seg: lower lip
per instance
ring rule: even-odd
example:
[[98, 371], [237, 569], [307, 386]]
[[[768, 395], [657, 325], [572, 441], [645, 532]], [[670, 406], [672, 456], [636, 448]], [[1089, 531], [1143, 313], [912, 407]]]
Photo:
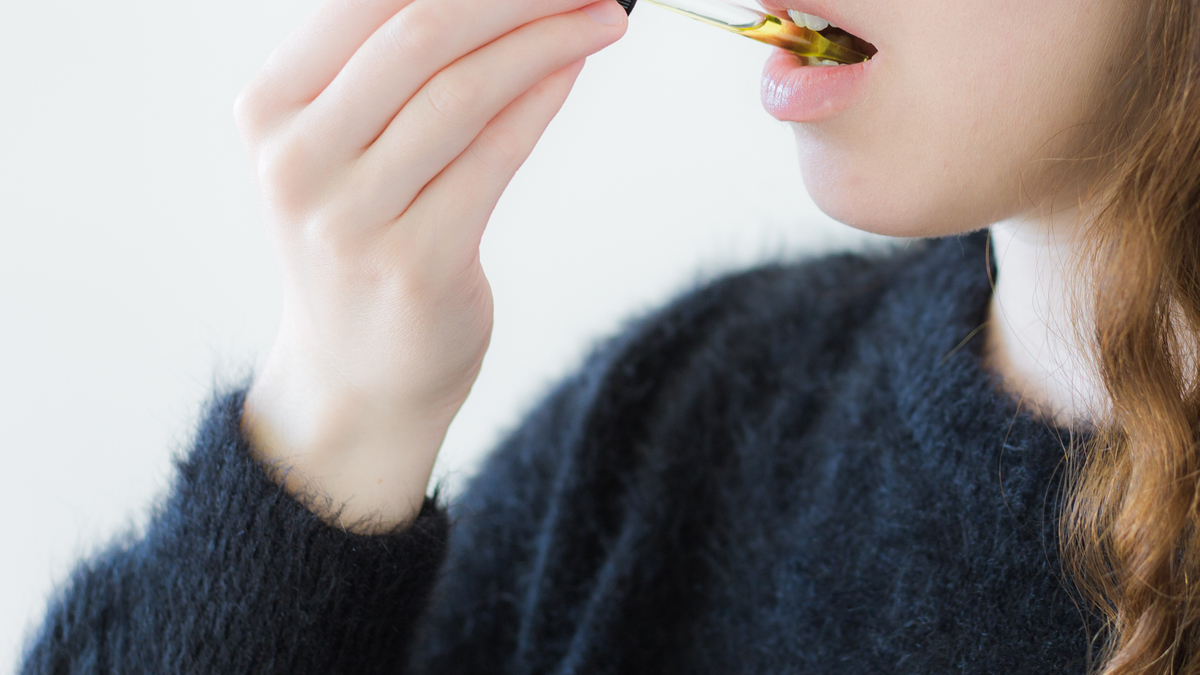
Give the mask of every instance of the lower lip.
[[776, 120], [806, 123], [816, 122], [838, 114], [861, 98], [875, 58], [861, 63], [835, 66], [806, 66], [800, 57], [788, 51], [776, 47], [764, 66], [761, 95], [763, 106]]

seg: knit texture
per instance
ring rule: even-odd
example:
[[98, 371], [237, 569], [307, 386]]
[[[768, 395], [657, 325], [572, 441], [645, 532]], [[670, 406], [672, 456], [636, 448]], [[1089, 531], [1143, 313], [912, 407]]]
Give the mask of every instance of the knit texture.
[[252, 459], [237, 424], [245, 389], [216, 395], [168, 500], [155, 513], [145, 537], [122, 540], [83, 563], [57, 595], [27, 652], [22, 673], [513, 673], [1084, 673], [1096, 624], [1061, 577], [1055, 538], [1062, 460], [1073, 439], [1022, 411], [982, 366], [980, 333], [991, 293], [985, 231], [876, 254], [846, 254], [730, 274], [689, 292], [598, 345], [579, 371], [559, 384], [494, 451], [460, 499], [446, 508], [429, 500], [412, 528], [386, 536], [359, 536], [326, 526], [274, 484]]

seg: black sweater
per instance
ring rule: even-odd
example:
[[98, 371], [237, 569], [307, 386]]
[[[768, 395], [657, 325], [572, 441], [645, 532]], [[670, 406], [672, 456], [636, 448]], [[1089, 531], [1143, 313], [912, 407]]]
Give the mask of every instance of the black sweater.
[[1091, 620], [1060, 576], [1054, 522], [1067, 435], [1019, 410], [980, 363], [980, 334], [991, 290], [984, 231], [873, 255], [843, 255], [732, 274], [690, 292], [597, 346], [580, 371], [555, 388], [496, 449], [462, 497], [448, 508], [429, 499], [413, 527], [389, 536], [359, 536], [326, 525], [266, 477], [237, 428], [245, 388], [216, 394], [168, 495], [143, 534], [124, 538], [81, 565], [55, 597], [24, 658], [22, 673], [207, 673], [211, 674], [526, 673], [1084, 673]]

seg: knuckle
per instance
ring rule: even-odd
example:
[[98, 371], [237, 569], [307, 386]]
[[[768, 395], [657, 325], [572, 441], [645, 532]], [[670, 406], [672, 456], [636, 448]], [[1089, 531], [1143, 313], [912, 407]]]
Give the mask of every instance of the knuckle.
[[361, 238], [354, 236], [355, 228], [347, 226], [353, 222], [353, 216], [337, 205], [332, 204], [316, 209], [305, 218], [298, 221], [297, 233], [309, 248], [319, 251], [338, 267], [345, 267], [354, 261], [360, 259], [364, 254]]
[[269, 98], [265, 85], [257, 78], [241, 90], [235, 100], [233, 109], [235, 122], [241, 131], [253, 133], [259, 133], [268, 128], [275, 113], [267, 104]]
[[483, 133], [469, 146], [472, 157], [481, 164], [488, 168], [495, 170], [507, 170], [520, 161], [524, 150], [524, 139], [516, 132], [510, 129], [500, 128]]
[[455, 77], [444, 71], [429, 81], [425, 89], [428, 103], [435, 113], [446, 120], [460, 117], [475, 107], [478, 91], [474, 88], [457, 81]]
[[400, 58], [409, 59], [418, 59], [434, 50], [445, 28], [440, 26], [436, 15], [423, 10], [424, 4], [413, 3], [393, 16], [382, 32], [382, 36], [393, 53]]
[[238, 95], [234, 102], [233, 112], [235, 121], [241, 130], [252, 131], [261, 127], [261, 119], [262, 115], [255, 92], [251, 87], [247, 86]]
[[257, 178], [264, 197], [275, 210], [288, 214], [294, 214], [302, 210], [311, 196], [311, 187], [306, 177], [311, 174], [315, 156], [310, 143], [306, 141], [303, 135], [292, 134], [281, 138], [261, 149], [257, 158]]
[[545, 78], [534, 85], [529, 90], [529, 95], [534, 98], [539, 99], [544, 99], [557, 93], [562, 85], [560, 77], [552, 75]]

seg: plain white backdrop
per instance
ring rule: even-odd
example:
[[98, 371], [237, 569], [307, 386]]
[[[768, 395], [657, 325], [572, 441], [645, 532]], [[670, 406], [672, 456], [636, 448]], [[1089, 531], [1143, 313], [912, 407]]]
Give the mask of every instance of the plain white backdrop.
[[[137, 527], [170, 480], [172, 456], [185, 450], [202, 404], [215, 384], [229, 382], [262, 362], [273, 337], [280, 304], [276, 269], [230, 109], [237, 94], [279, 42], [316, 6], [317, 0], [210, 0], [199, 4], [147, 0], [0, 0], [0, 433], [0, 673], [11, 670], [26, 632], [40, 618], [47, 595], [79, 558], [124, 528]], [[496, 318], [491, 348], [471, 397], [453, 423], [434, 476], [454, 493], [481, 457], [556, 379], [572, 370], [595, 339], [618, 330], [625, 319], [659, 305], [698, 280], [770, 259], [787, 259], [876, 241], [820, 215], [803, 189], [788, 126], [769, 117], [759, 105], [759, 76], [770, 48], [641, 3], [623, 40], [589, 60], [569, 100], [498, 205], [483, 242], [482, 256], [495, 294]]]

